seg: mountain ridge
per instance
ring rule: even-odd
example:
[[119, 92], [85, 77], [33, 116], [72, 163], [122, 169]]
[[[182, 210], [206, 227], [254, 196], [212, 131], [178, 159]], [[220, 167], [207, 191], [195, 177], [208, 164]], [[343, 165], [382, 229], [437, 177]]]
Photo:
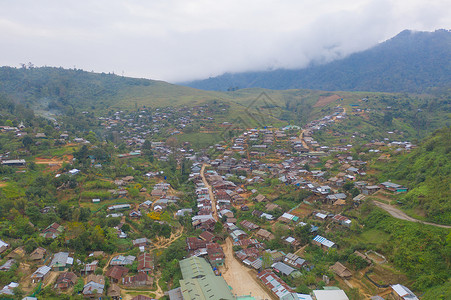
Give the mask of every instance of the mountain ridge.
[[451, 85], [451, 30], [440, 29], [433, 32], [427, 32], [404, 30], [394, 37], [371, 48], [322, 65], [312, 65], [306, 68], [293, 70], [281, 69], [270, 71], [234, 73], [228, 73], [208, 79], [182, 83], [184, 85], [199, 89], [223, 91], [241, 88], [258, 87], [272, 89], [313, 89], [331, 91], [370, 91], [393, 92], [424, 92], [434, 88], [445, 87]]

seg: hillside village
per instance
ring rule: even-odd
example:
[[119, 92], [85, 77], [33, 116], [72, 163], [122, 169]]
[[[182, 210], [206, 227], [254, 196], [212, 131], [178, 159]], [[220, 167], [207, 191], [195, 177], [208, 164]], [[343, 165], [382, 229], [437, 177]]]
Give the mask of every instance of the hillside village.
[[[41, 203], [25, 210], [26, 218], [20, 214], [20, 206], [11, 207], [11, 215], [4, 218], [17, 224], [17, 229], [2, 227], [0, 273], [4, 286], [0, 294], [13, 299], [26, 295], [40, 299], [50, 299], [66, 294], [68, 299], [208, 299], [419, 299], [409, 288], [413, 282], [401, 273], [393, 271], [393, 264], [382, 251], [388, 237], [375, 229], [366, 229], [368, 223], [361, 215], [370, 211], [369, 201], [383, 208], [397, 201], [397, 196], [407, 192], [408, 188], [394, 181], [379, 181], [371, 165], [389, 161], [394, 153], [408, 153], [417, 147], [410, 142], [393, 139], [393, 132], [386, 132], [386, 138], [359, 144], [350, 143], [355, 138], [335, 131], [334, 125], [360, 113], [357, 109], [340, 105], [333, 106], [330, 113], [301, 127], [297, 126], [234, 129], [229, 139], [204, 148], [176, 140], [195, 128], [201, 131], [227, 130], [230, 125], [222, 121], [221, 113], [228, 107], [220, 103], [193, 107], [150, 109], [143, 108], [135, 112], [118, 111], [98, 118], [99, 124], [115, 143], [113, 148], [100, 144], [93, 131], [82, 137], [60, 129], [58, 124], [45, 132], [35, 132], [22, 124], [1, 127], [2, 135], [15, 139], [31, 138], [30, 144], [22, 143], [22, 151], [2, 153], [2, 167], [4, 176], [30, 176], [35, 169], [42, 170], [46, 176], [31, 182], [46, 181], [44, 190], [33, 184], [23, 193], [3, 189], [3, 195], [12, 199], [40, 199]], [[40, 151], [42, 145], [58, 145], [60, 158], [45, 159], [31, 155]], [[335, 144], [322, 144], [316, 139], [326, 132], [338, 138]], [[19, 189], [20, 184], [3, 179], [3, 186]], [[67, 204], [46, 198], [50, 190]]]

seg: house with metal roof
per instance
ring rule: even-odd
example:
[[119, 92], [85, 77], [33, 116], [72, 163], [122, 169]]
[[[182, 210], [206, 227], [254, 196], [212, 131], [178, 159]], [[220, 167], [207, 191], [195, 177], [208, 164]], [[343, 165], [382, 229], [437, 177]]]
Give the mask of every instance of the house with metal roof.
[[320, 247], [324, 250], [328, 250], [335, 247], [336, 249], [337, 245], [335, 243], [319, 235], [317, 235], [312, 241], [312, 243]]
[[350, 227], [352, 222], [349, 218], [346, 217], [339, 214], [337, 214], [332, 218], [332, 222], [333, 221], [347, 227]]
[[306, 260], [304, 259], [303, 259], [297, 255], [292, 253], [287, 253], [284, 259], [284, 261], [285, 263], [295, 268], [300, 268], [307, 264]]
[[73, 257], [69, 257], [69, 253], [67, 252], [59, 252], [54, 255], [54, 256], [49, 266], [56, 271], [63, 271], [70, 266], [73, 265]]
[[87, 283], [84, 287], [82, 292], [84, 297], [89, 298], [97, 299], [101, 297], [104, 292], [105, 283], [104, 278], [102, 275], [89, 275], [87, 278]]
[[316, 300], [349, 300], [349, 299], [343, 290], [339, 289], [329, 289], [327, 290], [314, 290], [313, 293], [313, 299]]
[[313, 300], [313, 299], [310, 295], [297, 293], [289, 293], [291, 294], [287, 294], [279, 299], [283, 300]]
[[280, 299], [285, 296], [293, 292], [293, 291], [286, 283], [270, 270], [265, 270], [258, 275], [257, 278], [260, 279], [267, 288]]
[[54, 239], [60, 235], [64, 230], [64, 227], [55, 222], [50, 225], [40, 233], [40, 235], [46, 238], [49, 238]]
[[380, 184], [380, 187], [387, 190], [394, 192], [407, 192], [408, 189], [405, 187], [401, 185], [388, 181]]
[[7, 250], [10, 246], [9, 244], [1, 240], [0, 241], [0, 253], [2, 253]]
[[94, 273], [98, 266], [99, 262], [98, 260], [95, 260], [90, 263], [85, 264], [81, 271], [81, 275], [82, 274], [86, 275]]
[[73, 272], [64, 272], [59, 275], [56, 281], [56, 283], [54, 287], [58, 289], [67, 289], [74, 285], [77, 281], [77, 277], [78, 278]]
[[183, 280], [180, 280], [181, 292], [184, 300], [205, 299], [235, 299], [235, 298], [230, 288], [223, 277], [215, 275], [211, 267], [205, 259], [197, 257], [190, 257], [179, 262], [183, 278]]
[[15, 259], [11, 259], [7, 260], [1, 267], [0, 265], [0, 271], [9, 271], [12, 267], [16, 261]]
[[13, 166], [22, 166], [26, 165], [26, 161], [23, 159], [17, 159], [15, 160], [6, 160], [2, 161], [2, 165]]
[[395, 299], [410, 300], [418, 300], [418, 298], [411, 290], [404, 286], [400, 284], [395, 284], [397, 285], [391, 285], [392, 291], [393, 289], [393, 293], [397, 298]]
[[299, 220], [299, 217], [296, 216], [288, 213], [285, 213], [280, 216], [278, 220], [285, 223], [296, 222]]
[[113, 266], [112, 268], [108, 269], [106, 273], [105, 274], [106, 277], [110, 278], [111, 281], [116, 283], [120, 282], [120, 281], [124, 275], [128, 273], [129, 269], [123, 266]]
[[138, 264], [137, 268], [138, 272], [143, 272], [147, 274], [149, 274], [154, 269], [154, 265], [153, 258], [149, 253], [142, 253], [138, 255]]
[[35, 282], [43, 281], [46, 276], [48, 275], [51, 270], [52, 269], [48, 266], [41, 266], [31, 275], [31, 279], [32, 283], [37, 283]]
[[115, 211], [119, 210], [130, 209], [131, 207], [131, 205], [129, 204], [119, 204], [117, 205], [113, 205], [108, 207], [108, 210], [111, 211]]
[[10, 282], [9, 284], [4, 286], [0, 291], [0, 295], [8, 295], [13, 296], [14, 294], [14, 289], [19, 286], [19, 283], [14, 282]]
[[300, 272], [293, 268], [282, 262], [277, 262], [271, 265], [273, 266], [271, 266], [276, 272], [277, 273], [279, 272], [284, 275], [290, 275], [292, 276], [301, 275]]
[[118, 265], [131, 265], [136, 258], [135, 256], [130, 256], [132, 255], [125, 256], [119, 255], [114, 257], [113, 257], [110, 263], [111, 266]]
[[244, 231], [240, 229], [236, 229], [230, 233], [230, 235], [233, 241], [237, 241], [240, 240], [245, 239], [249, 236]]

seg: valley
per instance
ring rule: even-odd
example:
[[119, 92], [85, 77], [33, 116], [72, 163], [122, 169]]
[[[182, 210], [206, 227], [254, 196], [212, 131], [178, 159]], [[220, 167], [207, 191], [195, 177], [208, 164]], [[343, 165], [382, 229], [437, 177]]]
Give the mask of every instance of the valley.
[[[227, 92], [209, 92], [171, 85], [161, 82], [51, 68], [16, 70], [2, 68], [3, 84], [0, 99], [0, 174], [0, 281], [3, 295], [12, 299], [33, 296], [43, 299], [84, 299], [89, 298], [134, 299], [139, 296], [162, 299], [192, 299], [201, 294], [205, 297], [229, 299], [311, 299], [323, 293], [339, 294], [351, 299], [398, 299], [400, 290], [420, 299], [439, 299], [447, 296], [450, 288], [449, 228], [451, 224], [449, 194], [450, 163], [449, 94], [397, 94], [370, 92], [330, 92], [311, 90], [285, 90], [244, 89]], [[59, 113], [54, 120], [36, 113], [31, 109], [35, 103], [44, 103]], [[28, 78], [28, 90], [14, 90], [13, 75]]]

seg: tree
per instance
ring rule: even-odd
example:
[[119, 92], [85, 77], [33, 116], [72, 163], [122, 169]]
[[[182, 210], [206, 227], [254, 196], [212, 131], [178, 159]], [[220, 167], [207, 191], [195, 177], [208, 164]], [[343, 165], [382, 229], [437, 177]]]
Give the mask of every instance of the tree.
[[303, 226], [296, 226], [294, 234], [301, 244], [302, 245], [309, 243], [310, 239], [310, 225], [307, 225]]
[[29, 136], [27, 135], [22, 139], [22, 143], [24, 147], [28, 150], [30, 149], [30, 147], [34, 142], [32, 138]]
[[262, 268], [265, 269], [271, 266], [272, 262], [272, 257], [271, 253], [269, 253], [265, 251], [262, 255]]

